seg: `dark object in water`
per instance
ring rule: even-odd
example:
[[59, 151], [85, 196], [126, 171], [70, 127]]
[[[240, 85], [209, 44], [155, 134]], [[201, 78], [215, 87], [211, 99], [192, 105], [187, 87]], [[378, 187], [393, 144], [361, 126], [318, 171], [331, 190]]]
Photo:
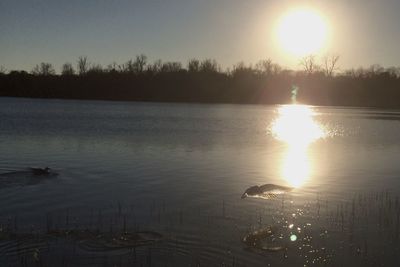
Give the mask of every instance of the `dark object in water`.
[[249, 247], [271, 252], [274, 252], [282, 250], [285, 248], [284, 246], [276, 243], [276, 237], [275, 239], [276, 229], [273, 227], [268, 227], [270, 226], [263, 228], [252, 232], [243, 237], [242, 242], [248, 246]]
[[280, 194], [291, 191], [293, 188], [289, 187], [272, 184], [263, 184], [265, 185], [257, 186], [253, 186], [249, 188], [242, 194], [241, 198], [252, 197], [259, 198], [270, 199]]
[[55, 177], [59, 174], [48, 167], [45, 168], [26, 168], [22, 170], [11, 171], [4, 173], [0, 173], [0, 189], [4, 187], [15, 186], [21, 185], [21, 186], [38, 184], [45, 181]]
[[44, 167], [46, 168], [30, 168], [31, 171], [33, 175], [49, 175], [51, 174], [50, 169], [49, 167]]

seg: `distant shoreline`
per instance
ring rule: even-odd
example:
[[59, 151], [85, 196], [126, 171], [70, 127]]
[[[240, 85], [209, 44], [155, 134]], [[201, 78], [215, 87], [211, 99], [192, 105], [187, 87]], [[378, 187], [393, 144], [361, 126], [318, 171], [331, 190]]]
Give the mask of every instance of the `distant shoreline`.
[[208, 70], [192, 70], [179, 68], [163, 70], [143, 70], [135, 72], [107, 71], [88, 72], [83, 74], [56, 75], [52, 74], [31, 74], [24, 71], [12, 71], [7, 74], [0, 74], [0, 96], [7, 97], [89, 100], [151, 102], [179, 103], [230, 104], [256, 104], [269, 105], [290, 104], [294, 98], [300, 103], [317, 106], [354, 107], [362, 107], [392, 109], [400, 109], [400, 74], [387, 70], [329, 75], [321, 71], [309, 72], [300, 71], [294, 72], [285, 70], [273, 72], [260, 70], [242, 66], [231, 72], [222, 72], [215, 68]]

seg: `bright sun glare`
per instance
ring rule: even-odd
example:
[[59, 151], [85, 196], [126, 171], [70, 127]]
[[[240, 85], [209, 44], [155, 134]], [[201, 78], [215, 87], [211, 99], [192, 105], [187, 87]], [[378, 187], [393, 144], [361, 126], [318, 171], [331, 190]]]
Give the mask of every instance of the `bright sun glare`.
[[277, 28], [277, 36], [281, 47], [282, 47], [288, 52], [296, 56], [304, 56], [309, 54], [316, 53], [323, 47], [327, 38], [327, 26], [323, 18], [315, 11], [307, 9], [299, 9], [290, 12], [283, 16]]
[[311, 174], [311, 166], [308, 151], [309, 145], [316, 140], [323, 137], [325, 134], [323, 130], [313, 119], [314, 114], [312, 109], [309, 107], [301, 105], [289, 105], [278, 108], [279, 116], [272, 125], [272, 132], [275, 138], [287, 144], [287, 150], [282, 162], [281, 171], [283, 179], [293, 187], [299, 187], [308, 179]]
[[307, 146], [316, 139], [321, 138], [324, 134], [320, 126], [316, 124], [312, 117], [314, 115], [312, 110], [310, 107], [302, 105], [287, 105], [282, 107], [278, 110], [279, 114], [279, 118], [275, 121], [272, 127], [272, 131], [276, 138], [287, 143], [288, 145], [293, 146]]

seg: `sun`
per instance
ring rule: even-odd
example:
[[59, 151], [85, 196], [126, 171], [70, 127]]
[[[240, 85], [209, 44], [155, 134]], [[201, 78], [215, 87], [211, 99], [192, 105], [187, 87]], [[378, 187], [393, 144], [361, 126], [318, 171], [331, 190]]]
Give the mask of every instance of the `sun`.
[[296, 9], [298, 10], [293, 10], [285, 14], [280, 21], [277, 28], [277, 37], [282, 48], [295, 56], [303, 56], [316, 53], [324, 47], [326, 41], [328, 32], [327, 25], [323, 18], [316, 11], [309, 9]]

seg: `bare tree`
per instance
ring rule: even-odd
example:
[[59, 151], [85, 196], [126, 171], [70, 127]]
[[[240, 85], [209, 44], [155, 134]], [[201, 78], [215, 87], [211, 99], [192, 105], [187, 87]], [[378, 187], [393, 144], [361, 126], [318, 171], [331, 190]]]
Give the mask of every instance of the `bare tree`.
[[88, 71], [87, 72], [87, 73], [96, 74], [105, 72], [103, 70], [103, 68], [101, 64], [92, 64]]
[[278, 64], [274, 63], [272, 66], [272, 73], [273, 75], [277, 75], [281, 73], [282, 73], [282, 67]]
[[380, 65], [378, 64], [374, 64], [370, 66], [367, 72], [368, 74], [366, 75], [371, 77], [373, 76], [376, 76], [384, 72], [386, 70]]
[[90, 63], [89, 62], [87, 56], [81, 56], [78, 58], [77, 67], [79, 75], [83, 75], [87, 73], [88, 72]]
[[155, 63], [147, 65], [147, 70], [153, 73], [157, 73], [161, 72], [163, 65], [162, 61], [159, 59], [155, 61], [153, 62]]
[[[127, 63], [122, 64], [121, 69], [122, 72], [129, 73], [134, 73], [134, 63], [132, 59], [131, 59], [126, 62]], [[115, 70], [115, 68], [110, 68], [113, 69]]]
[[348, 69], [344, 71], [343, 70], [343, 75], [346, 76], [348, 76], [354, 78], [356, 76], [356, 72], [354, 68], [350, 69]]
[[242, 61], [234, 65], [233, 66], [231, 74], [234, 75], [236, 75], [240, 73], [245, 71], [246, 70], [246, 66], [244, 62]]
[[202, 61], [200, 65], [200, 71], [207, 72], [217, 72], [219, 71], [219, 67], [217, 61], [214, 59], [206, 59]]
[[257, 72], [260, 74], [269, 76], [270, 75], [272, 74], [273, 70], [274, 64], [273, 64], [271, 59], [267, 59], [265, 60], [261, 60], [257, 63], [255, 67]]
[[190, 59], [188, 63], [188, 64], [187, 68], [189, 72], [199, 72], [200, 70], [200, 61], [196, 59]]
[[163, 72], [178, 72], [182, 70], [182, 64], [179, 62], [167, 62], [163, 63], [161, 70]]
[[110, 73], [111, 72], [117, 72], [117, 69], [121, 70], [119, 71], [127, 72], [126, 69], [126, 64], [119, 65], [115, 62], [111, 62], [113, 63], [108, 64], [106, 68], [106, 71]]
[[143, 54], [136, 56], [135, 62], [132, 64], [134, 64], [134, 68], [136, 73], [140, 73], [144, 72], [145, 68], [145, 67], [147, 64], [147, 56]]
[[349, 70], [345, 71], [345, 75], [349, 76], [353, 78], [366, 78], [368, 75], [368, 71], [362, 67], [358, 67], [357, 69], [353, 68]]
[[32, 69], [31, 73], [35, 75], [45, 75], [43, 76], [51, 75], [55, 75], [55, 71], [51, 63], [47, 63], [43, 62], [38, 65], [38, 64]]
[[395, 77], [396, 78], [400, 77], [400, 68], [398, 67], [393, 67], [393, 66], [388, 68], [387, 67], [386, 72], [388, 72], [391, 77]]
[[315, 56], [313, 55], [309, 55], [304, 57], [300, 60], [300, 65], [302, 65], [304, 69], [304, 70], [307, 74], [311, 74], [315, 72], [319, 67], [316, 63]]
[[143, 54], [136, 56], [135, 60], [134, 61], [131, 59], [129, 60], [125, 63], [119, 66], [120, 71], [130, 73], [141, 73], [145, 71], [146, 69], [147, 61], [147, 57]]
[[36, 64], [31, 71], [31, 74], [35, 75], [39, 75], [41, 74], [40, 71], [40, 65]]
[[323, 57], [323, 66], [325, 75], [329, 77], [332, 77], [334, 73], [334, 71], [338, 69], [337, 67], [337, 63], [339, 59], [339, 55], [327, 55]]
[[75, 73], [75, 71], [71, 63], [66, 63], [62, 65], [62, 67], [61, 74], [64, 75], [74, 75]]
[[245, 66], [247, 65], [243, 62], [240, 62], [235, 65], [234, 65], [232, 70], [231, 75], [235, 76], [240, 75], [253, 74], [254, 72], [254, 71], [251, 65]]

